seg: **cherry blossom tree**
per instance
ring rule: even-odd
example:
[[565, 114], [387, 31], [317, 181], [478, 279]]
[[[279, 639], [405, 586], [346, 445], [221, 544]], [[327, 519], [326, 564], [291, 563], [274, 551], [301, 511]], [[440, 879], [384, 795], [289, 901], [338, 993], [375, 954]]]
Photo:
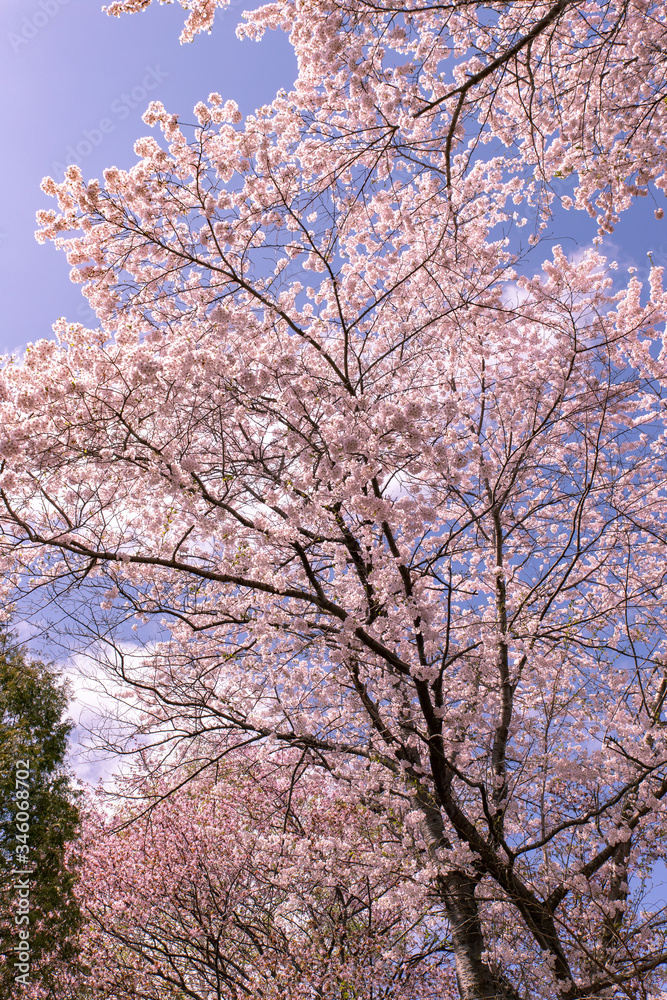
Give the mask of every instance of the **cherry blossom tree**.
[[[533, 266], [519, 230], [530, 217], [533, 244], [553, 206], [555, 176], [572, 177], [571, 204], [597, 215], [603, 236], [634, 196], [664, 184], [664, 37], [659, 4], [463, 5], [412, 9], [314, 4], [267, 6], [247, 17], [248, 33], [279, 25], [289, 29], [301, 63], [296, 88], [243, 122], [236, 106], [216, 93], [197, 105], [192, 129], [154, 102], [144, 120], [163, 134], [136, 142], [137, 165], [85, 183], [77, 167], [43, 189], [58, 199], [58, 211], [40, 211], [41, 236], [63, 248], [101, 323], [96, 331], [59, 321], [57, 342], [41, 340], [1, 372], [2, 562], [8, 597], [53, 602], [112, 650], [108, 665], [130, 698], [129, 733], [177, 763], [173, 788], [245, 745], [258, 754], [296, 752], [361, 807], [390, 817], [403, 809], [415, 852], [446, 915], [461, 998], [658, 996], [667, 959], [665, 912], [652, 891], [667, 802], [665, 595], [665, 295], [658, 267], [645, 288], [632, 273], [620, 279], [599, 249], [571, 261], [559, 247]], [[128, 656], [127, 625], [154, 627], [145, 657]], [[210, 24], [216, 3], [191, 3], [187, 35]], [[111, 13], [148, 5], [113, 3]]]
[[[80, 946], [88, 974], [78, 976], [64, 967], [61, 986], [77, 996], [87, 989], [90, 998], [235, 998], [390, 998], [436, 1000], [457, 994], [454, 979], [432, 958], [448, 948], [429, 896], [427, 870], [403, 849], [399, 828], [341, 795], [336, 783], [308, 771], [302, 755], [290, 752], [260, 767], [239, 755], [173, 793], [154, 769], [137, 770], [117, 787], [125, 804], [111, 813], [107, 801], [90, 807], [80, 851], [79, 882], [86, 923]], [[136, 817], [139, 802], [144, 806], [143, 819]]]

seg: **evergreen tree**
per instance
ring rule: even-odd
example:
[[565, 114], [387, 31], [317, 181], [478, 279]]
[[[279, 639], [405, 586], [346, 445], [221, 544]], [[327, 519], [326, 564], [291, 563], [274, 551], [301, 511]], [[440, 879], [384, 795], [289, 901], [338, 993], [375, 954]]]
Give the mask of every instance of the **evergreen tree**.
[[[0, 929], [2, 960], [0, 966], [0, 996], [20, 996], [21, 990], [18, 965], [19, 928], [27, 932], [28, 949], [20, 957], [29, 956], [30, 971], [26, 979], [34, 986], [38, 981], [49, 993], [53, 964], [75, 960], [75, 936], [80, 918], [73, 891], [74, 874], [65, 858], [67, 845], [75, 837], [79, 824], [78, 797], [65, 762], [72, 722], [63, 718], [67, 704], [67, 690], [51, 667], [29, 659], [26, 650], [18, 646], [7, 632], [0, 634], [0, 869], [2, 875]], [[19, 886], [28, 882], [29, 922], [19, 921]]]

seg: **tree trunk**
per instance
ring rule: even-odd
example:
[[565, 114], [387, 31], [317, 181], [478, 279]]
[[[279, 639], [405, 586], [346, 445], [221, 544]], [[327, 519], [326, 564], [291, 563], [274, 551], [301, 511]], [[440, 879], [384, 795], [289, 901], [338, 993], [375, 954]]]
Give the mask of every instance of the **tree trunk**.
[[474, 895], [475, 881], [460, 871], [443, 876], [440, 882], [441, 892], [451, 927], [458, 984], [461, 1000], [520, 1000], [519, 995], [503, 977], [498, 977], [482, 959], [484, 943], [477, 902]]

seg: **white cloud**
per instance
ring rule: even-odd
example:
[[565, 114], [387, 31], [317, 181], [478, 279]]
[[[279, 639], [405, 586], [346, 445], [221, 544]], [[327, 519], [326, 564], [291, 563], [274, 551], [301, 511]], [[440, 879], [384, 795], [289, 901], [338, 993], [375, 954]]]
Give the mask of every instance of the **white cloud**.
[[131, 688], [117, 675], [122, 661], [134, 668], [140, 667], [142, 660], [151, 653], [151, 648], [142, 644], [126, 642], [116, 644], [96, 653], [76, 653], [59, 662], [58, 666], [70, 689], [68, 713], [75, 725], [71, 738], [70, 763], [78, 779], [83, 783], [94, 784], [101, 780], [105, 783], [112, 780], [128, 759], [129, 753], [119, 753], [117, 748], [130, 749], [128, 745], [138, 719], [138, 709], [125, 697]]

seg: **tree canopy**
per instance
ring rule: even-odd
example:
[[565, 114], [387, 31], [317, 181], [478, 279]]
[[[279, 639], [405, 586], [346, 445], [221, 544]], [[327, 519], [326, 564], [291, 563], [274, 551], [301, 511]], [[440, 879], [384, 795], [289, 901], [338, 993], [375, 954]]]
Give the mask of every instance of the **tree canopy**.
[[[43, 184], [58, 208], [39, 213], [40, 235], [63, 249], [100, 322], [95, 330], [59, 320], [56, 340], [38, 341], [0, 377], [0, 553], [9, 597], [63, 602], [110, 653], [107, 666], [121, 684], [129, 733], [160, 753], [173, 790], [246, 747], [261, 768], [293, 752], [355, 803], [415, 831], [397, 846], [430, 872], [429, 892], [443, 912], [461, 1000], [657, 996], [665, 984], [665, 912], [650, 882], [665, 835], [667, 784], [665, 616], [667, 307], [661, 268], [652, 268], [648, 284], [617, 272], [605, 255], [605, 236], [637, 196], [651, 196], [663, 216], [667, 112], [665, 4], [656, 2], [383, 4], [306, 1], [269, 4], [245, 15], [245, 34], [287, 29], [300, 61], [296, 87], [243, 121], [236, 105], [214, 92], [195, 106], [193, 127], [153, 101], [143, 119], [159, 133], [136, 141], [137, 165], [85, 182], [77, 166]], [[563, 207], [597, 217], [596, 243], [575, 257], [541, 243], [552, 212]], [[182, 0], [189, 13], [184, 39], [210, 27], [219, 1]], [[146, 654], [138, 658], [125, 629], [154, 624]], [[112, 14], [146, 8], [150, 0], [111, 3]]]

